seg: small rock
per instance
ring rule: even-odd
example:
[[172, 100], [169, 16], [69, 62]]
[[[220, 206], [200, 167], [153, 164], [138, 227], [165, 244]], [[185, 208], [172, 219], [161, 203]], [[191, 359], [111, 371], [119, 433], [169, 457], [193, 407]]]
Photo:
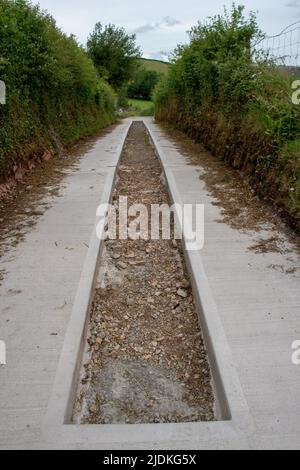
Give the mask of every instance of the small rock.
[[89, 411], [92, 413], [97, 413], [97, 407], [95, 405], [91, 405], [93, 406], [90, 406]]
[[117, 260], [121, 258], [121, 255], [119, 253], [115, 253], [113, 254], [112, 255], [112, 259]]
[[181, 283], [181, 287], [184, 289], [189, 289], [190, 287], [190, 282], [188, 280], [184, 279]]
[[144, 266], [145, 265], [145, 261], [139, 260], [140, 261], [136, 261], [135, 264], [137, 266]]
[[186, 299], [188, 296], [188, 292], [187, 294], [186, 290], [182, 289], [179, 289], [177, 292], [178, 296], [180, 296], [182, 298]]
[[117, 262], [117, 267], [122, 270], [125, 270], [127, 268], [127, 264], [123, 262], [119, 262], [118, 264]]
[[172, 240], [172, 244], [173, 248], [178, 248], [178, 245], [176, 240]]
[[52, 157], [52, 153], [49, 151], [47, 151], [43, 154], [42, 159], [43, 161], [48, 162]]

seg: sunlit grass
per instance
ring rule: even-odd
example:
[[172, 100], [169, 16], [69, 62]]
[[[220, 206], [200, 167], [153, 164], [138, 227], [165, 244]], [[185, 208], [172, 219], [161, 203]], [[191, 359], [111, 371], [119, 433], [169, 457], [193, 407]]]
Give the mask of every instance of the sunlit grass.
[[151, 101], [139, 100], [133, 99], [129, 99], [129, 103], [131, 107], [133, 112], [137, 115], [142, 116], [150, 116], [154, 115], [154, 103]]

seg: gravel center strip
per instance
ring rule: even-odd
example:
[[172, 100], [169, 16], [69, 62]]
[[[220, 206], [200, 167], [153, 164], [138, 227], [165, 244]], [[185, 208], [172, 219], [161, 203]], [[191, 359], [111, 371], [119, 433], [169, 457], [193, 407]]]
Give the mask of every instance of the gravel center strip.
[[[214, 400], [210, 368], [194, 302], [191, 286], [180, 242], [165, 240], [118, 240], [106, 242], [93, 301], [88, 335], [73, 419], [75, 424], [136, 424], [214, 421]], [[114, 203], [117, 207], [120, 196], [127, 195], [129, 204], [143, 204], [150, 208], [152, 204], [169, 204], [168, 194], [161, 177], [161, 167], [143, 122], [134, 122], [130, 130], [121, 159], [117, 184], [114, 193]]]

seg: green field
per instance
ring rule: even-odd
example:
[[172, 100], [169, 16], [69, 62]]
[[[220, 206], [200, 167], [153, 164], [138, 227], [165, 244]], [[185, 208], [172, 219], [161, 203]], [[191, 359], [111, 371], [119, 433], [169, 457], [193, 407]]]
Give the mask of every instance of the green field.
[[159, 73], [166, 74], [167, 74], [170, 65], [169, 63], [157, 60], [149, 59], [141, 59], [141, 61], [144, 67], [148, 70], [153, 70]]
[[148, 101], [132, 99], [128, 99], [129, 103], [133, 113], [136, 115], [141, 116], [150, 116], [154, 115], [154, 105], [152, 101]]

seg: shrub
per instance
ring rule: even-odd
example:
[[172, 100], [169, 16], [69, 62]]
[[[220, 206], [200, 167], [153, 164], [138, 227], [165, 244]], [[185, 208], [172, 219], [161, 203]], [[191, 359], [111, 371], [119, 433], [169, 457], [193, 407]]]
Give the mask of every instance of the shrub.
[[219, 157], [228, 161], [236, 168], [240, 169], [256, 187], [260, 195], [267, 197], [287, 215], [294, 225], [300, 228], [299, 191], [300, 174], [298, 145], [300, 141], [300, 108], [291, 103], [291, 84], [292, 78], [273, 63], [262, 57], [260, 59], [251, 45], [259, 40], [262, 36], [253, 13], [247, 20], [244, 16], [242, 7], [234, 6], [230, 15], [225, 11], [224, 16], [216, 16], [204, 24], [199, 23], [190, 33], [190, 45], [177, 47], [174, 61], [166, 78], [159, 83], [154, 94], [157, 119], [165, 120], [175, 124], [194, 138], [201, 141]]

